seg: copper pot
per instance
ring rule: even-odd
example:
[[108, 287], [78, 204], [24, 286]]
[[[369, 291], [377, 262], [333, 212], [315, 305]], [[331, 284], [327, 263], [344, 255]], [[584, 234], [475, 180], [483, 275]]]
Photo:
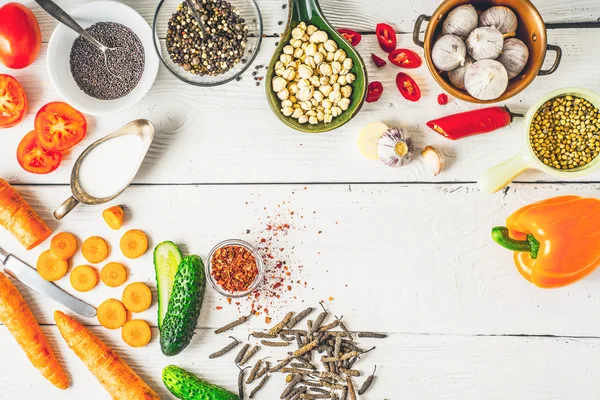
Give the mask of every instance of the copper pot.
[[[483, 104], [504, 101], [516, 95], [525, 89], [539, 75], [549, 75], [556, 71], [561, 61], [562, 51], [559, 46], [547, 44], [546, 27], [542, 18], [535, 6], [528, 0], [446, 0], [437, 8], [432, 16], [420, 15], [416, 21], [413, 33], [413, 40], [415, 44], [423, 47], [427, 65], [434, 78], [443, 89], [453, 96], [464, 101]], [[453, 86], [445, 73], [439, 72], [433, 64], [431, 57], [431, 51], [434, 44], [441, 35], [442, 22], [450, 11], [463, 4], [472, 4], [478, 11], [483, 11], [493, 6], [500, 5], [508, 7], [514, 11], [518, 19], [518, 28], [515, 36], [523, 41], [529, 49], [529, 60], [523, 71], [517, 76], [509, 81], [506, 91], [498, 98], [491, 100], [480, 100], [473, 97], [468, 93]], [[546, 70], [541, 69], [548, 51], [556, 52], [555, 60], [552, 66]], [[425, 31], [424, 41], [420, 41], [420, 32], [423, 21], [430, 21]]]

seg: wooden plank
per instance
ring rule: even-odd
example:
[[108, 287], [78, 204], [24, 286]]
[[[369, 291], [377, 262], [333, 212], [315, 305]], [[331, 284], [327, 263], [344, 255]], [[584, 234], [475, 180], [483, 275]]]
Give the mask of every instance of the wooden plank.
[[[471, 185], [320, 185], [212, 186], [138, 186], [130, 188], [118, 201], [126, 205], [128, 217], [124, 228], [116, 232], [109, 229], [101, 219], [101, 207], [79, 207], [59, 224], [48, 215], [69, 194], [66, 187], [19, 187], [20, 191], [55, 229], [73, 232], [82, 240], [92, 235], [100, 235], [108, 240], [112, 248], [108, 261], [122, 261], [130, 270], [129, 282], [142, 281], [155, 286], [151, 251], [138, 260], [127, 260], [119, 253], [118, 242], [125, 229], [137, 228], [148, 232], [152, 247], [162, 240], [171, 240], [184, 246], [184, 251], [205, 257], [215, 244], [228, 238], [241, 238], [259, 245], [264, 237], [275, 257], [267, 260], [270, 271], [278, 277], [285, 273], [275, 264], [285, 261], [290, 273], [277, 293], [281, 298], [265, 295], [277, 281], [269, 279], [258, 302], [241, 298], [239, 308], [208, 288], [199, 327], [216, 328], [248, 312], [254, 303], [261, 310], [266, 306], [275, 320], [291, 309], [297, 311], [322, 301], [337, 315], [344, 315], [352, 329], [412, 333], [494, 334], [546, 334], [576, 336], [600, 336], [600, 320], [595, 317], [600, 304], [597, 288], [600, 271], [574, 285], [558, 290], [540, 290], [524, 280], [514, 268], [511, 253], [494, 244], [489, 236], [490, 229], [503, 223], [510, 214], [525, 204], [557, 195], [577, 193], [582, 196], [596, 196], [600, 184], [566, 185], [514, 185], [506, 194], [482, 195]], [[96, 306], [109, 297], [120, 298], [123, 288], [108, 288], [103, 285], [88, 293], [76, 294], [65, 277], [58, 282], [59, 286]], [[27, 300], [42, 323], [52, 323], [52, 314], [57, 305], [23, 288]], [[1, 247], [34, 264], [38, 253], [49, 247], [47, 242], [30, 252], [25, 251], [2, 229], [0, 236]], [[289, 231], [275, 236], [268, 226], [291, 225]], [[249, 323], [249, 329], [266, 327], [263, 314]], [[139, 316], [156, 324], [154, 307]], [[78, 253], [71, 263], [71, 267], [87, 263]], [[98, 322], [92, 319], [85, 322], [94, 325]]]
[[[85, 140], [64, 158], [63, 165], [54, 173], [44, 176], [35, 176], [22, 170], [16, 162], [15, 150], [21, 137], [32, 128], [35, 111], [47, 102], [61, 99], [47, 78], [44, 54], [30, 69], [10, 72], [22, 82], [30, 100], [30, 113], [20, 126], [3, 130], [0, 151], [0, 176], [13, 182], [30, 183], [68, 183], [73, 162], [88, 144], [135, 118], [149, 118], [157, 127], [157, 136], [150, 155], [136, 181], [142, 183], [305, 182], [380, 182], [475, 181], [480, 172], [516, 154], [523, 140], [523, 122], [518, 119], [508, 128], [489, 134], [453, 142], [441, 137], [424, 125], [427, 120], [444, 115], [476, 108], [472, 105], [451, 99], [449, 105], [442, 107], [437, 104], [436, 97], [441, 91], [424, 66], [410, 73], [422, 88], [423, 98], [417, 103], [409, 103], [400, 96], [395, 87], [395, 77], [399, 69], [391, 66], [378, 70], [368, 58], [367, 63], [370, 79], [381, 81], [386, 89], [379, 103], [365, 105], [361, 112], [352, 122], [332, 133], [321, 135], [300, 134], [282, 125], [272, 113], [265, 99], [264, 84], [257, 87], [252, 75], [255, 69], [251, 67], [242, 81], [215, 88], [193, 88], [177, 80], [162, 67], [154, 86], [145, 99], [131, 109], [108, 118], [89, 117], [89, 133]], [[550, 90], [567, 86], [581, 86], [600, 91], [600, 82], [590, 79], [600, 61], [600, 55], [590, 50], [600, 37], [600, 30], [586, 30], [586, 36], [575, 30], [556, 30], [549, 33], [549, 42], [561, 45], [564, 52], [562, 64], [553, 76], [537, 78], [522, 94], [505, 103], [515, 111], [521, 112]], [[363, 160], [355, 145], [357, 134], [366, 123], [382, 120], [390, 125], [399, 125], [411, 131], [419, 149], [428, 143], [437, 146], [447, 155], [447, 169], [435, 179], [415, 155], [416, 161], [401, 169], [391, 169], [378, 162]], [[373, 52], [381, 54], [375, 39], [368, 35], [358, 47], [366, 59]], [[266, 39], [255, 65], [267, 65], [276, 39]], [[540, 173], [530, 172], [518, 178], [526, 181], [553, 180], [557, 179]], [[399, 43], [420, 52], [407, 35], [399, 35]], [[582, 179], [598, 180], [597, 174]], [[265, 76], [262, 68], [257, 77]], [[234, 118], [223, 117], [233, 112]]]
[[[587, 338], [575, 339], [544, 337], [483, 337], [434, 335], [430, 336], [393, 334], [388, 339], [368, 342], [377, 345], [377, 350], [364, 356], [357, 366], [366, 376], [371, 372], [374, 364], [378, 365], [376, 381], [369, 392], [359, 398], [367, 400], [394, 398], [399, 394], [408, 399], [423, 399], [442, 398], [451, 400], [468, 398], [505, 399], [592, 399], [600, 396], [600, 390], [594, 368], [600, 355], [599, 340]], [[59, 391], [50, 385], [31, 365], [21, 350], [4, 327], [0, 327], [0, 340], [3, 344], [3, 360], [11, 360], [0, 364], [0, 397], [8, 399], [37, 400], [43, 391], [45, 398], [72, 400], [87, 399], [93, 400], [108, 399], [106, 392], [66, 345], [55, 327], [43, 327], [44, 331], [60, 356], [60, 361], [72, 376], [72, 385], [67, 391]], [[146, 348], [132, 349], [121, 342], [120, 333], [95, 326], [92, 331], [114, 348], [158, 393], [162, 399], [174, 399], [163, 386], [160, 378], [162, 369], [168, 364], [176, 364], [213, 382], [235, 391], [237, 370], [233, 363], [234, 354], [210, 361], [206, 358], [212, 351], [230, 340], [224, 336], [217, 337], [203, 330], [197, 332], [189, 348], [177, 357], [167, 358], [161, 354], [157, 340], [158, 330], [153, 329], [154, 338]], [[282, 375], [274, 374], [263, 390], [258, 394], [257, 399], [277, 399], [284, 386]], [[263, 357], [277, 353], [263, 349], [259, 354]], [[364, 378], [360, 377], [355, 382], [362, 384]], [[240, 339], [243, 334], [234, 332]]]

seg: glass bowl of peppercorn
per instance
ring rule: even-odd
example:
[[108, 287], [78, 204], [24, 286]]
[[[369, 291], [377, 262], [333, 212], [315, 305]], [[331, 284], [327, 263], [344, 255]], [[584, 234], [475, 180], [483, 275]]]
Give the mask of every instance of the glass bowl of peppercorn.
[[181, 80], [192, 85], [209, 87], [221, 85], [238, 78], [249, 68], [257, 55], [262, 41], [263, 27], [261, 14], [254, 0], [160, 0], [155, 14], [153, 24], [155, 49], [164, 66], [174, 75]]
[[216, 291], [225, 296], [231, 298], [245, 297], [256, 290], [259, 286], [263, 279], [265, 271], [264, 263], [262, 258], [255, 247], [245, 241], [236, 239], [230, 239], [222, 242], [218, 244], [210, 251], [205, 268], [206, 276], [209, 283]]

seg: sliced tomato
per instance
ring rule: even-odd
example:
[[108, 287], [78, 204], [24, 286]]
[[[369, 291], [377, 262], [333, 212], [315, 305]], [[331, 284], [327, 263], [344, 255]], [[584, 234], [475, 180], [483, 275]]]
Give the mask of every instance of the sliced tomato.
[[17, 159], [21, 167], [26, 171], [37, 174], [47, 174], [57, 169], [62, 160], [62, 155], [60, 152], [51, 150], [44, 148], [40, 142], [36, 131], [31, 131], [23, 137], [17, 148]]
[[375, 81], [369, 84], [367, 93], [366, 102], [371, 103], [378, 101], [381, 97], [383, 92], [383, 86], [381, 82]]
[[391, 63], [400, 67], [407, 68], [417, 68], [422, 65], [422, 60], [420, 56], [412, 50], [399, 48], [390, 53], [388, 57]]
[[376, 26], [376, 35], [380, 46], [384, 51], [389, 53], [395, 50], [397, 43], [396, 34], [394, 28], [387, 24], [381, 23]]
[[352, 46], [356, 46], [360, 43], [362, 39], [362, 35], [359, 33], [355, 31], [348, 29], [338, 29], [338, 31]]
[[371, 57], [373, 61], [378, 68], [380, 68], [384, 67], [387, 63], [385, 60], [374, 54], [372, 54]]
[[83, 114], [64, 102], [51, 102], [42, 107], [38, 112], [35, 118], [35, 129], [38, 134], [39, 141], [46, 149], [63, 152], [69, 150], [77, 144], [84, 138], [87, 128], [86, 120]]
[[414, 80], [406, 73], [400, 72], [397, 76], [396, 80], [396, 84], [400, 92], [404, 98], [410, 101], [414, 102], [418, 101], [421, 97], [421, 93], [420, 89]]
[[24, 90], [16, 79], [10, 75], [0, 74], [0, 128], [5, 128], [13, 126], [21, 122], [25, 116], [27, 109], [27, 99]]

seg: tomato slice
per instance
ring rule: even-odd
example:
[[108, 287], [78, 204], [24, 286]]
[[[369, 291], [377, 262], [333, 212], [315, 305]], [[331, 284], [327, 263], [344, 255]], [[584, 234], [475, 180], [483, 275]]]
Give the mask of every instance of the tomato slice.
[[5, 128], [13, 126], [22, 121], [26, 114], [28, 102], [24, 90], [16, 79], [10, 75], [0, 74], [0, 128]]
[[367, 93], [366, 102], [371, 103], [378, 101], [381, 97], [383, 92], [383, 86], [381, 82], [375, 81], [369, 84]]
[[360, 43], [362, 39], [362, 35], [359, 33], [355, 31], [348, 29], [338, 29], [338, 31], [352, 46], [356, 46]]
[[384, 67], [387, 63], [385, 60], [374, 54], [372, 54], [371, 57], [373, 61], [378, 68], [380, 68]]
[[400, 92], [404, 98], [410, 101], [415, 102], [419, 100], [421, 96], [421, 92], [420, 89], [414, 80], [406, 73], [400, 72], [396, 78], [396, 84]]
[[84, 138], [87, 128], [86, 120], [83, 114], [64, 102], [52, 102], [43, 106], [38, 112], [35, 118], [35, 129], [38, 134], [39, 141], [46, 149], [63, 152], [69, 150], [77, 144]]
[[57, 169], [62, 160], [62, 156], [61, 152], [45, 149], [40, 142], [36, 131], [31, 131], [23, 137], [17, 148], [17, 158], [18, 162], [23, 169], [29, 172], [37, 174], [47, 174]]
[[376, 26], [376, 35], [380, 46], [384, 51], [389, 53], [395, 50], [397, 43], [396, 34], [394, 28], [387, 24], [381, 23]]
[[422, 60], [420, 56], [412, 50], [399, 48], [390, 53], [388, 57], [391, 63], [400, 67], [407, 68], [417, 68], [422, 65]]

